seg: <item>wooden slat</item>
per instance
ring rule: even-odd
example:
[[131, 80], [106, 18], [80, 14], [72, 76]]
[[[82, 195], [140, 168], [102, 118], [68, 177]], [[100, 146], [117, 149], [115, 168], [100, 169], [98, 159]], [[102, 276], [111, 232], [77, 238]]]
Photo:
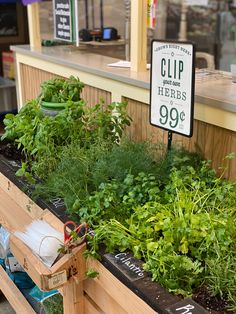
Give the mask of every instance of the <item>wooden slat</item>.
[[86, 85], [83, 90], [81, 94], [81, 97], [85, 100], [86, 100], [88, 107], [91, 107], [97, 104], [98, 102], [99, 104], [102, 99], [106, 105], [111, 103], [111, 93], [104, 90], [99, 89], [88, 85]]
[[84, 309], [86, 314], [105, 314], [102, 310], [98, 308], [94, 302], [85, 294], [84, 297]]
[[9, 277], [1, 266], [0, 267], [0, 282], [1, 290], [17, 314], [34, 314], [35, 312], [26, 300], [25, 298], [20, 291]]
[[113, 314], [126, 314], [128, 313], [125, 309], [121, 307], [119, 303], [119, 299], [115, 299], [111, 297], [101, 285], [99, 282], [92, 279], [87, 279], [84, 283], [84, 289], [86, 293], [101, 310], [106, 313]]
[[42, 263], [38, 257], [32, 253], [32, 252], [23, 242], [13, 235], [12, 235], [10, 239], [10, 247], [11, 251], [17, 260], [22, 266], [32, 279], [39, 287], [41, 289], [45, 289], [45, 281], [44, 277], [51, 274], [50, 270]]
[[1, 198], [0, 207], [0, 222], [9, 232], [13, 232], [18, 230], [23, 231], [24, 227], [29, 224], [30, 224], [32, 220], [30, 216], [25, 212], [22, 209], [17, 203], [17, 199], [16, 202], [11, 199], [0, 187], [0, 200]]
[[71, 281], [73, 282], [67, 284], [63, 286], [63, 304], [64, 314], [85, 314], [84, 307], [83, 287], [82, 283], [77, 284], [75, 281]]
[[53, 273], [65, 270], [67, 271], [67, 276], [70, 280], [71, 277], [75, 277], [77, 281], [81, 281], [85, 279], [85, 276], [86, 268], [84, 255], [83, 255], [86, 249], [86, 244], [84, 244], [80, 246], [73, 249], [71, 253], [65, 255], [49, 269]]
[[[44, 81], [58, 77], [62, 77], [49, 72], [43, 71], [38, 69], [27, 65], [21, 64], [20, 69], [21, 74], [21, 78], [24, 83], [22, 92], [23, 102], [36, 98], [40, 93], [40, 84]], [[106, 104], [111, 104], [111, 93], [104, 90], [93, 87], [94, 86], [85, 85], [84, 89], [82, 90], [81, 97], [86, 100], [88, 107], [94, 106], [95, 104], [99, 103], [102, 98]], [[34, 78], [32, 81], [32, 77]]]
[[17, 200], [17, 204], [24, 210], [25, 210], [30, 217], [34, 218], [38, 217], [43, 213], [43, 209], [42, 209], [30, 198], [24, 193], [12, 182], [6, 177], [1, 173], [0, 174], [0, 186], [5, 193], [7, 193], [12, 200], [15, 201]]
[[104, 289], [107, 294], [111, 296], [111, 298], [118, 301], [121, 308], [125, 309], [129, 314], [141, 314], [145, 313], [152, 314], [157, 313], [148, 305], [136, 295], [127, 287], [123, 284], [104, 267], [101, 263], [96, 260], [88, 259], [87, 262], [87, 267], [95, 269], [99, 274], [98, 278], [92, 279], [99, 284], [101, 289]]

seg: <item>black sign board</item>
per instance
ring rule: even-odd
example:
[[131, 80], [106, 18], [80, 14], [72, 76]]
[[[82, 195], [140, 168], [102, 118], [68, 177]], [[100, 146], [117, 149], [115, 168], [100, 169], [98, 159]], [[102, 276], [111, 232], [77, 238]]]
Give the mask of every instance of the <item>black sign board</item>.
[[53, 9], [54, 15], [54, 35], [55, 39], [64, 40], [62, 41], [72, 42], [72, 31], [73, 27], [72, 26], [72, 11], [71, 0], [54, 0], [53, 3], [54, 11]]
[[126, 252], [122, 252], [122, 253], [113, 254], [113, 253], [106, 254], [104, 255], [109, 261], [111, 263], [121, 272], [133, 282], [143, 278], [147, 275], [146, 274], [142, 268], [142, 262], [134, 258], [131, 254]]
[[170, 306], [171, 307], [166, 308], [166, 313], [173, 314], [205, 314], [210, 313], [207, 311], [202, 307], [191, 299], [185, 299], [181, 301]]

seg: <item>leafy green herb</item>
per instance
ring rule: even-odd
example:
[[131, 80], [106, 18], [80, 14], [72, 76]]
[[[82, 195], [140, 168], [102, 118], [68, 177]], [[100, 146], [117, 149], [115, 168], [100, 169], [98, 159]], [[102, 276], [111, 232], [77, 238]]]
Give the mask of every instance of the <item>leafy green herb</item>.
[[89, 271], [86, 272], [86, 276], [89, 278], [95, 278], [99, 276], [99, 273], [95, 270], [91, 268], [87, 270]]
[[81, 99], [80, 95], [84, 85], [77, 77], [71, 76], [67, 79], [61, 78], [57, 78], [45, 81], [41, 84], [41, 92], [40, 99], [47, 102], [58, 103], [63, 103], [69, 101], [79, 102]]

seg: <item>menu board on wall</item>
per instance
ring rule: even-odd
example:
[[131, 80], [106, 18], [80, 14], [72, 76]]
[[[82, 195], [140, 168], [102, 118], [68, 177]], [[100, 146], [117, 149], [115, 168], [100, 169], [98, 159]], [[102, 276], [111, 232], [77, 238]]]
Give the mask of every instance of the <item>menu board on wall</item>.
[[150, 102], [151, 106], [150, 115], [150, 123], [166, 130], [190, 137], [192, 136], [193, 128], [194, 85], [195, 71], [194, 65], [195, 55], [195, 49], [193, 44], [188, 42], [177, 42], [154, 40], [152, 43], [151, 78], [151, 85]]
[[72, 13], [71, 0], [53, 0], [53, 5], [54, 11], [53, 9], [54, 15], [54, 35], [55, 39], [64, 40], [62, 41], [72, 42], [72, 37], [73, 39], [72, 32]]

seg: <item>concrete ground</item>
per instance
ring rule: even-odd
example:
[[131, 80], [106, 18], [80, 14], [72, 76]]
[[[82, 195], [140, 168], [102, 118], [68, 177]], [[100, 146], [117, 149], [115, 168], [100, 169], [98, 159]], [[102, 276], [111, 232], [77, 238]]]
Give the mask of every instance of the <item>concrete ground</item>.
[[11, 306], [3, 294], [0, 291], [0, 314], [14, 314], [16, 313]]

